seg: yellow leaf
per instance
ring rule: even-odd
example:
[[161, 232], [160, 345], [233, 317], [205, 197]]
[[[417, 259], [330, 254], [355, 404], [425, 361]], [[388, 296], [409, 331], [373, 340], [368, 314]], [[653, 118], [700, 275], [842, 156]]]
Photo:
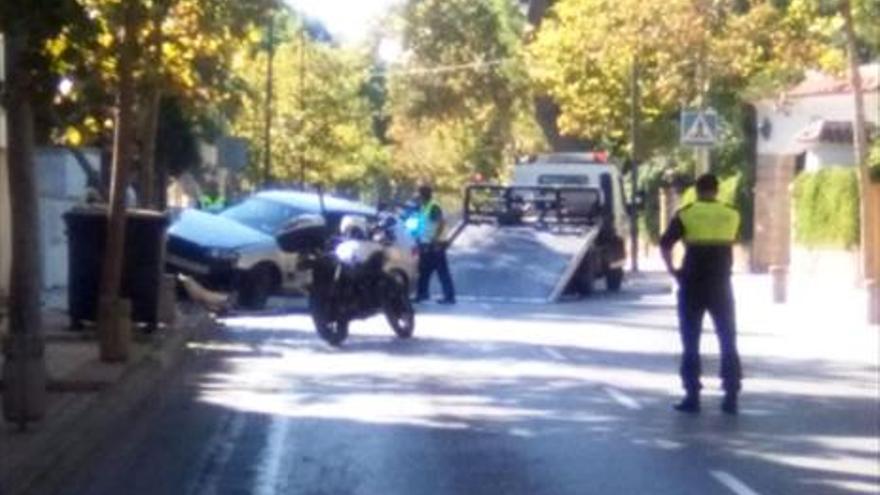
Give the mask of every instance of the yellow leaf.
[[65, 131], [64, 141], [69, 145], [74, 147], [82, 145], [83, 137], [80, 131], [75, 127], [68, 127]]

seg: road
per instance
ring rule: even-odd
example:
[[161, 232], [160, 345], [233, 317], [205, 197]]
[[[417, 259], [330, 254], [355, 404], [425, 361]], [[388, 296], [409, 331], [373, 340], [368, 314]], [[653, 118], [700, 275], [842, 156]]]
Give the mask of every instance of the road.
[[376, 494], [557, 494], [752, 495], [880, 493], [877, 351], [855, 341], [817, 336], [807, 342], [769, 317], [743, 318], [740, 343], [746, 375], [739, 417], [724, 416], [718, 411], [717, 348], [709, 329], [704, 340], [706, 378], [703, 413], [696, 417], [679, 414], [669, 408], [679, 395], [676, 371], [678, 346], [672, 294], [661, 284], [648, 281], [619, 294], [556, 305], [465, 301], [454, 307], [428, 305], [420, 308], [415, 339], [396, 340], [380, 318], [353, 325], [351, 337], [340, 350], [325, 345], [314, 335], [309, 318], [303, 313], [233, 318], [210, 339], [194, 343], [182, 379], [125, 431], [88, 473], [67, 485], [66, 495], [213, 494]]

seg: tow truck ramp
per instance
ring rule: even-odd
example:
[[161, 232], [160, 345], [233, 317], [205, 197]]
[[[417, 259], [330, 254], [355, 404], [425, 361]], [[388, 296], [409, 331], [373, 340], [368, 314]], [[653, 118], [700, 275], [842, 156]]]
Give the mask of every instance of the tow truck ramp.
[[509, 187], [490, 185], [472, 185], [466, 189], [463, 219], [451, 236], [451, 243], [447, 254], [457, 294], [463, 299], [518, 302], [556, 302], [565, 294], [586, 255], [595, 242], [601, 227], [600, 190], [588, 187]]

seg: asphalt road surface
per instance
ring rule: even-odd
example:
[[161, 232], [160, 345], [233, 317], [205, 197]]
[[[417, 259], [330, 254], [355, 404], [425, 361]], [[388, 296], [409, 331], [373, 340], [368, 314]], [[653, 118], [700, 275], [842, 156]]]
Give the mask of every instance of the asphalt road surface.
[[453, 307], [421, 306], [414, 339], [398, 341], [380, 318], [358, 323], [342, 349], [331, 348], [317, 339], [308, 316], [302, 313], [234, 318], [210, 339], [191, 345], [191, 357], [179, 381], [99, 458], [93, 467], [67, 486], [66, 495], [240, 494], [383, 495], [407, 494], [581, 494], [726, 495], [876, 494], [880, 485], [876, 354], [871, 349], [802, 344], [776, 325], [744, 317], [740, 343], [747, 377], [739, 417], [727, 417], [718, 410], [717, 348], [710, 330], [706, 332], [704, 413], [694, 417], [670, 410], [679, 393], [676, 371], [678, 346], [672, 295], [657, 283], [643, 283], [618, 294], [558, 305], [467, 301]]

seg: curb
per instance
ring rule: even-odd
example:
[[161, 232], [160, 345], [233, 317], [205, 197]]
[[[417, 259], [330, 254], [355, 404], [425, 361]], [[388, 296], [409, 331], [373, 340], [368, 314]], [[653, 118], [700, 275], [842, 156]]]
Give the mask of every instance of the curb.
[[[69, 404], [63, 404], [64, 412], [52, 421], [44, 423], [27, 444], [23, 462], [6, 466], [7, 472], [0, 472], [0, 495], [43, 495], [55, 492], [101, 451], [101, 447], [111, 438], [112, 434], [135, 418], [161, 389], [163, 384], [172, 379], [184, 361], [187, 341], [199, 338], [214, 327], [214, 322], [207, 314], [201, 313], [183, 326], [176, 328], [145, 355], [129, 367], [115, 384], [85, 384], [81, 387], [71, 387], [79, 391], [97, 391], [97, 394], [69, 400]], [[71, 392], [69, 385], [58, 383], [56, 387]]]

